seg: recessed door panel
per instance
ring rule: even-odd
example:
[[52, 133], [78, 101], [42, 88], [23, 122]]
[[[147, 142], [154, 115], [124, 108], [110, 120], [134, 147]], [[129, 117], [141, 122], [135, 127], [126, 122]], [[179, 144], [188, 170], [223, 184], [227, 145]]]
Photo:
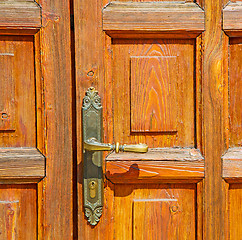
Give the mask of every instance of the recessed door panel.
[[194, 146], [194, 124], [195, 105], [194, 86], [194, 40], [164, 40], [160, 39], [154, 40], [126, 39], [113, 39], [113, 71], [112, 75], [113, 83], [113, 96], [115, 96], [113, 103], [114, 115], [114, 138], [122, 142], [146, 142], [151, 147], [164, 147], [183, 146], [190, 147]]

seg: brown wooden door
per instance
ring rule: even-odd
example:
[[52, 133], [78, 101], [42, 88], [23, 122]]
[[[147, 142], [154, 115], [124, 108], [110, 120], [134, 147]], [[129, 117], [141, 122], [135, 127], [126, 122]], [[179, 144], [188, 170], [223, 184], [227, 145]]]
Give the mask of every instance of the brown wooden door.
[[[83, 239], [87, 240], [140, 239], [220, 239], [240, 240], [242, 235], [242, 141], [241, 86], [242, 66], [242, 2], [222, 0], [149, 1], [53, 0], [5, 0], [0, 2], [0, 220], [0, 240], [13, 239], [31, 240], [36, 239]], [[149, 152], [144, 154], [128, 153], [113, 153], [104, 157], [104, 203], [102, 216], [97, 226], [90, 226], [84, 213], [83, 200], [82, 118], [81, 114], [82, 100], [87, 89], [94, 86], [101, 96], [103, 108], [104, 142], [145, 143], [149, 144]]]
[[[80, 239], [237, 239], [241, 239], [242, 212], [241, 207], [241, 133], [241, 34], [241, 2], [215, 1], [141, 1], [80, 1], [74, 1], [75, 33], [75, 52], [77, 107], [77, 139], [78, 183], [78, 231]], [[104, 116], [104, 142], [137, 143], [147, 143], [150, 148], [147, 154], [123, 153], [113, 153], [105, 158], [105, 185], [103, 214], [97, 226], [91, 227], [85, 218], [82, 203], [82, 176], [81, 101], [89, 86], [94, 86], [101, 94]]]
[[0, 184], [0, 240], [68, 239], [73, 239], [73, 186], [72, 181], [73, 177], [72, 170], [73, 166], [72, 147], [72, 93], [71, 56], [70, 9], [69, 2], [59, 1], [41, 1], [23, 0], [9, 0], [0, 2]]

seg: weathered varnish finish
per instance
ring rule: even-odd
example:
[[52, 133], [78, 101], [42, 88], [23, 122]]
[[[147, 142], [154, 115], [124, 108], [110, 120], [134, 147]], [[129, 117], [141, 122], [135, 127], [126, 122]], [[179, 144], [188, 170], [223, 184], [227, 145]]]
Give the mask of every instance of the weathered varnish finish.
[[[242, 1], [226, 0], [145, 1], [69, 0], [5, 0], [0, 2], [0, 239], [27, 239], [88, 240], [139, 239], [241, 240], [242, 230], [242, 154], [242, 113], [241, 89], [242, 61]], [[104, 201], [103, 214], [97, 226], [91, 227], [84, 218], [82, 179], [82, 159], [81, 104], [86, 90], [92, 86], [100, 92], [103, 108], [104, 142], [137, 143], [147, 143], [151, 149], [145, 154], [123, 153], [104, 154]]]
[[11, 180], [10, 181], [22, 182], [20, 181], [36, 182], [40, 181], [45, 175], [45, 158], [37, 149], [33, 148], [0, 148], [0, 182]]
[[0, 3], [0, 29], [7, 29], [5, 28], [12, 29], [36, 29], [36, 32], [41, 26], [41, 10], [37, 3], [33, 1], [24, 0], [22, 1], [6, 0], [2, 0]]

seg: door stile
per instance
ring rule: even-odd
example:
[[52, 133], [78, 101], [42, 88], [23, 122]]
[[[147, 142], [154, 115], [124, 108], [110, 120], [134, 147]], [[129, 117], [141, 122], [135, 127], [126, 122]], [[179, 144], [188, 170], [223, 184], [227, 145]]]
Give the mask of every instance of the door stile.
[[205, 163], [205, 180], [204, 203], [204, 239], [225, 239], [225, 192], [223, 186], [221, 157], [226, 148], [225, 132], [226, 126], [225, 116], [223, 106], [228, 103], [228, 99], [224, 96], [224, 83], [226, 87], [227, 78], [226, 70], [226, 60], [224, 63], [223, 58], [227, 50], [226, 45], [226, 37], [222, 30], [222, 15], [223, 1], [219, 0], [213, 1], [205, 0], [204, 7], [206, 12], [205, 17], [205, 27], [206, 31], [203, 34], [204, 57], [203, 66], [203, 140]]
[[38, 239], [73, 239], [73, 174], [72, 123], [72, 82], [71, 49], [70, 16], [70, 5], [69, 1], [43, 1], [38, 1], [42, 8], [42, 27], [39, 34], [35, 36], [36, 74], [37, 83], [43, 86], [41, 93], [43, 99], [38, 98], [42, 105], [42, 114], [37, 108], [37, 115], [41, 125], [37, 125], [38, 131], [43, 133], [38, 135], [37, 143], [39, 148], [43, 149], [46, 155], [46, 178], [38, 184]]

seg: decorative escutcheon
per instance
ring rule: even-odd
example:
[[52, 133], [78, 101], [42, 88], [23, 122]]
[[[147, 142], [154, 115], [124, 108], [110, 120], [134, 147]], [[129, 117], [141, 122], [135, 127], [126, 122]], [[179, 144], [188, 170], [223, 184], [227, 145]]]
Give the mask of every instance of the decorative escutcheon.
[[102, 143], [102, 132], [103, 128], [102, 123], [102, 110], [101, 99], [94, 87], [90, 87], [87, 91], [85, 96], [83, 100], [82, 111], [83, 144], [83, 199], [85, 214], [89, 223], [92, 225], [96, 225], [99, 221], [102, 214], [103, 204], [103, 166], [102, 151], [110, 151], [115, 150], [116, 152], [123, 151], [142, 153], [148, 152], [148, 146], [145, 144], [123, 145], [119, 145], [119, 143], [113, 144], [108, 144]]
[[[96, 225], [100, 219], [102, 214], [103, 202], [103, 183], [102, 152], [86, 151], [84, 149], [83, 156], [83, 189], [84, 191], [83, 196], [85, 216], [87, 217], [88, 221], [91, 225]], [[102, 142], [102, 108], [100, 96], [99, 96], [97, 91], [91, 86], [87, 91], [83, 101], [82, 109], [83, 137], [84, 142], [93, 137], [98, 140]]]

